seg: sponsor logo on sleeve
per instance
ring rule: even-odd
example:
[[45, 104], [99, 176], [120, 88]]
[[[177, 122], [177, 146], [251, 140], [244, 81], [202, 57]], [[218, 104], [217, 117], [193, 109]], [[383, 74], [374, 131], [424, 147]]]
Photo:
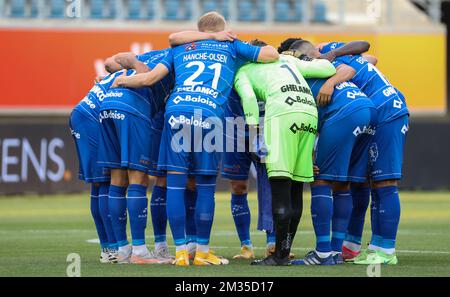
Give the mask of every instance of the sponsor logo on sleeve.
[[92, 109], [95, 109], [96, 107], [96, 106], [92, 100], [87, 97], [86, 97], [84, 98], [83, 98], [82, 102], [83, 102], [87, 105]]

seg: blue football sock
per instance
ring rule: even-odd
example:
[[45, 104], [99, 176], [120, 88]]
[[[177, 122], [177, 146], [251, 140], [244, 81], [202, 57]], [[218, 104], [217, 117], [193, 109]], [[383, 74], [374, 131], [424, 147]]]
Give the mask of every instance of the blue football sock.
[[401, 210], [398, 189], [396, 186], [391, 186], [375, 189], [380, 202], [379, 211], [379, 229], [381, 238], [382, 238], [380, 247], [384, 250], [394, 250], [395, 246]]
[[127, 188], [113, 185], [110, 185], [109, 190], [109, 198], [108, 202], [109, 212], [111, 217], [111, 221], [114, 232], [117, 242], [118, 246], [121, 247], [129, 244], [127, 240], [126, 228], [127, 222], [127, 210], [126, 192]]
[[153, 187], [150, 205], [152, 222], [155, 240], [155, 243], [166, 242], [167, 213], [166, 206], [167, 188], [158, 186], [153, 186]]
[[345, 237], [352, 212], [353, 203], [352, 198], [350, 191], [338, 191], [333, 193], [333, 207], [332, 230], [332, 234], [331, 245], [332, 251], [337, 252], [342, 252], [343, 241]]
[[176, 246], [181, 246], [186, 244], [185, 225], [186, 227], [186, 211], [184, 199], [184, 195], [186, 188], [187, 178], [187, 174], [173, 174], [167, 173], [167, 214], [174, 242]]
[[108, 248], [109, 246], [108, 237], [102, 220], [101, 213], [99, 205], [99, 187], [92, 184], [91, 187], [90, 202], [90, 206], [91, 214], [93, 218], [96, 228], [102, 250], [104, 248]]
[[209, 243], [211, 230], [214, 216], [215, 204], [215, 198], [216, 176], [202, 176], [198, 175], [196, 178], [197, 196], [196, 211], [195, 220], [196, 218], [197, 243], [201, 245], [208, 245]]
[[129, 216], [131, 233], [132, 237], [132, 245], [134, 246], [145, 245], [145, 231], [147, 223], [148, 210], [147, 187], [139, 184], [131, 184], [128, 188], [127, 207]]
[[370, 245], [372, 245], [372, 247], [380, 247], [381, 245], [381, 238], [382, 240], [380, 233], [379, 214], [380, 200], [376, 190], [372, 190], [371, 193], [372, 200], [371, 203], [371, 226], [372, 234], [370, 242]]
[[112, 226], [111, 217], [109, 213], [108, 199], [109, 195], [109, 183], [101, 183], [99, 187], [99, 208], [104, 227], [107, 234], [108, 240], [108, 245], [110, 249], [116, 249], [118, 248], [116, 239], [114, 233], [113, 227]]
[[186, 235], [187, 243], [196, 242], [197, 238], [196, 226], [195, 217], [195, 213], [197, 197], [197, 191], [195, 190], [186, 189], [185, 192], [185, 197], [184, 195], [186, 210]]
[[250, 234], [250, 230], [251, 216], [247, 198], [247, 194], [238, 195], [236, 194], [232, 194], [231, 203], [231, 211], [239, 238], [242, 246], [245, 245], [251, 245]]
[[351, 190], [352, 201], [353, 201], [352, 211], [348, 228], [347, 234], [345, 240], [356, 244], [361, 245], [366, 213], [370, 202], [370, 187], [352, 187]]
[[269, 245], [275, 245], [276, 243], [276, 238], [275, 231], [266, 231], [266, 244]]
[[311, 212], [314, 229], [316, 237], [316, 251], [323, 253], [331, 252], [331, 242], [330, 238], [331, 228], [331, 222], [333, 210], [333, 202], [332, 191], [331, 186], [325, 185], [321, 186], [311, 186], [311, 192], [312, 196], [311, 205]]

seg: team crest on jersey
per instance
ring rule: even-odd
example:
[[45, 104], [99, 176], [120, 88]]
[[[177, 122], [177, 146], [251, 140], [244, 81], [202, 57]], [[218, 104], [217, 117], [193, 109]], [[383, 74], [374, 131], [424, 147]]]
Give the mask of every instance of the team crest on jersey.
[[369, 151], [370, 162], [373, 164], [377, 159], [379, 154], [378, 152], [378, 148], [376, 143], [372, 143], [370, 146]]
[[191, 51], [197, 49], [197, 47], [196, 43], [192, 43], [185, 46], [185, 51]]

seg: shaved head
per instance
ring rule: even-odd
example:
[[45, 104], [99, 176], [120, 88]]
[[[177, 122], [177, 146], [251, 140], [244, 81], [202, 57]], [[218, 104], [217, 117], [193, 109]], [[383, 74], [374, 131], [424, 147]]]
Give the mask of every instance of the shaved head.
[[291, 44], [290, 48], [288, 49], [293, 50], [294, 50], [301, 53], [300, 54], [308, 56], [308, 57], [317, 58], [321, 56], [320, 52], [315, 48], [314, 44], [306, 40], [298, 40]]

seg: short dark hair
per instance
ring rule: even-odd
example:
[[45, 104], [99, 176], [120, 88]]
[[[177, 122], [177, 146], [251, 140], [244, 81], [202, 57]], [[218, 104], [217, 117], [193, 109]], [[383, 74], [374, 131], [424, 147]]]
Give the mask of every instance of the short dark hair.
[[309, 55], [311, 51], [311, 50], [315, 48], [313, 44], [311, 42], [302, 39], [302, 40], [295, 41], [294, 44], [293, 42], [289, 48], [289, 49], [298, 51], [299, 52], [304, 55]]
[[255, 46], [262, 47], [269, 45], [267, 43], [263, 41], [258, 39], [253, 39], [255, 40], [250, 41], [250, 44]]
[[300, 38], [288, 38], [282, 42], [278, 48], [278, 52], [281, 53], [288, 50], [291, 46], [291, 45], [297, 41], [300, 41], [304, 39]]

